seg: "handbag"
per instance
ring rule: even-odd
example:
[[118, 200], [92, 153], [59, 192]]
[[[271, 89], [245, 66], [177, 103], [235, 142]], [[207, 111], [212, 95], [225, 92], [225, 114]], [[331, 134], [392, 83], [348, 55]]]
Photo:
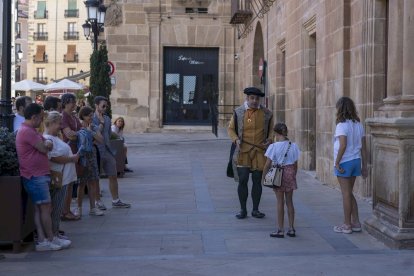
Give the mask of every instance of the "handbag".
[[64, 165], [62, 169], [62, 171], [58, 171], [50, 170], [51, 183], [50, 188], [53, 189], [58, 189], [62, 188], [63, 184], [63, 175]]
[[281, 164], [272, 164], [272, 166], [266, 174], [262, 185], [266, 187], [273, 188], [281, 187], [283, 175], [283, 166], [286, 160], [287, 156], [288, 153], [291, 146], [291, 142], [289, 140], [289, 144], [283, 160]]

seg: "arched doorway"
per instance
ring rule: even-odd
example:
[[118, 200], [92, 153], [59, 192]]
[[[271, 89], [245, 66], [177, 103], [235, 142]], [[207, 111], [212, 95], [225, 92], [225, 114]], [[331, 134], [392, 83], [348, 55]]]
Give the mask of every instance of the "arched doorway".
[[259, 69], [259, 65], [260, 59], [264, 59], [264, 48], [263, 35], [262, 28], [260, 22], [258, 22], [256, 26], [256, 29], [254, 37], [253, 54], [252, 72], [252, 76], [253, 86], [257, 87], [263, 90], [264, 92], [264, 86], [261, 79], [258, 74]]

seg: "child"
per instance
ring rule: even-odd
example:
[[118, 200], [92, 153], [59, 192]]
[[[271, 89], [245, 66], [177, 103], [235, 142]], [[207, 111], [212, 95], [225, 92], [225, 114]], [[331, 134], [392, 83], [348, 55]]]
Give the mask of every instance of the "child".
[[288, 210], [289, 228], [287, 235], [291, 237], [295, 237], [294, 218], [293, 194], [293, 190], [297, 189], [296, 177], [297, 171], [297, 161], [300, 155], [300, 151], [296, 144], [290, 141], [287, 136], [288, 132], [287, 126], [283, 123], [277, 123], [274, 128], [276, 142], [269, 146], [265, 154], [267, 158], [263, 171], [262, 180], [262, 184], [266, 174], [274, 163], [283, 167], [282, 185], [274, 189], [277, 200], [277, 211], [278, 217], [277, 221], [278, 227], [277, 231], [271, 233], [269, 236], [279, 238], [284, 238], [284, 202], [286, 199], [286, 205]]

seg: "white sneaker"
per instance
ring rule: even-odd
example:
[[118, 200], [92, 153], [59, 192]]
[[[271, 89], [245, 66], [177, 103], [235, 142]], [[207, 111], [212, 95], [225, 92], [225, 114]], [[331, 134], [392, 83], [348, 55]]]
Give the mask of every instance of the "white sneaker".
[[100, 200], [98, 201], [96, 201], [95, 204], [96, 208], [98, 208], [100, 210], [105, 210], [107, 209], [103, 202]]
[[75, 208], [74, 208], [72, 213], [76, 216], [81, 217], [82, 215], [82, 207], [77, 207]]
[[52, 243], [59, 246], [63, 249], [69, 248], [71, 244], [71, 241], [69, 240], [61, 239], [55, 236], [52, 241]]
[[54, 251], [61, 250], [62, 248], [61, 246], [50, 241], [46, 239], [42, 242], [40, 242], [36, 243], [35, 248], [36, 251]]
[[89, 215], [94, 216], [103, 216], [104, 214], [104, 212], [95, 207], [96, 208], [91, 209], [89, 213]]

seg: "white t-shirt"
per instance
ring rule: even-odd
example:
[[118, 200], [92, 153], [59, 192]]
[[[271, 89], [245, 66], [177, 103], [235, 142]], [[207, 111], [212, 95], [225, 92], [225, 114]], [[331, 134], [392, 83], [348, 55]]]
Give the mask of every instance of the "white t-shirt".
[[25, 120], [25, 118], [17, 113], [15, 113], [15, 116], [13, 122], [13, 131], [16, 132], [17, 132], [21, 125]]
[[[283, 161], [289, 145], [289, 141], [287, 139], [286, 141], [276, 142], [270, 145], [266, 151], [265, 156], [272, 160], [273, 165], [274, 164], [281, 164]], [[300, 150], [296, 144], [292, 142], [285, 161], [283, 165], [290, 165], [295, 163], [298, 159], [300, 154]]]
[[347, 143], [345, 151], [339, 163], [342, 163], [356, 159], [361, 158], [360, 152], [362, 147], [361, 139], [365, 136], [363, 127], [361, 123], [356, 121], [357, 122], [352, 122], [352, 120], [346, 120], [346, 122], [341, 123], [337, 124], [334, 137], [334, 161], [336, 161], [337, 156], [340, 144], [339, 141], [339, 136], [347, 136]]
[[51, 157], [56, 157], [63, 156], [67, 157], [73, 155], [70, 146], [59, 138], [55, 136], [44, 134], [44, 139], [51, 139], [53, 142], [53, 150], [48, 152], [49, 163], [50, 169], [56, 171], [63, 172], [62, 185], [66, 185], [77, 180], [76, 167], [74, 162], [64, 163], [66, 164], [61, 164], [50, 161]]

